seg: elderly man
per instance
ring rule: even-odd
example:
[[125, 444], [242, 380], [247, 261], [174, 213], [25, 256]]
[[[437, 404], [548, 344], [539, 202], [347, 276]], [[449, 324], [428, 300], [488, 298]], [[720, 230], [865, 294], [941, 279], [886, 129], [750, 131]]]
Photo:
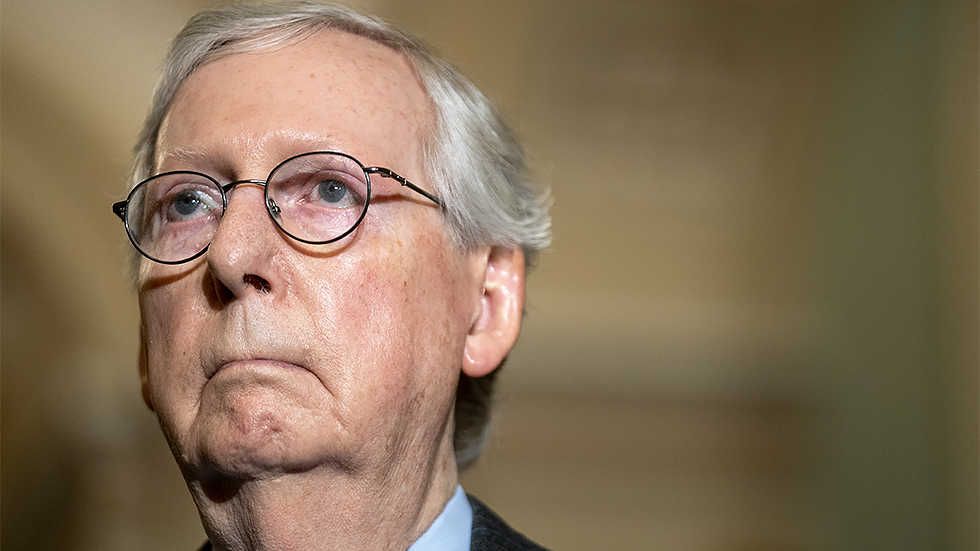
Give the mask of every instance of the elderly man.
[[330, 4], [290, 3], [224, 7], [195, 16], [175, 39], [137, 150], [133, 188], [127, 200], [113, 205], [140, 255], [133, 261], [141, 312], [140, 376], [144, 399], [156, 415], [195, 501], [213, 549], [539, 549], [459, 488], [456, 473], [477, 457], [486, 430], [493, 377], [517, 339], [523, 308], [526, 265], [549, 240], [547, 204], [525, 178], [522, 152], [488, 100], [466, 80], [414, 40], [379, 21]]

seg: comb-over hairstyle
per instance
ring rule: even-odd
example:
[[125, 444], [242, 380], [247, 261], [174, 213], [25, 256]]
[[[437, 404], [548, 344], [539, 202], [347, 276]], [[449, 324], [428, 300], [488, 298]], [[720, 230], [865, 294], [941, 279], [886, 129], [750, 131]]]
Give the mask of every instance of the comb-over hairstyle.
[[[202, 64], [234, 54], [270, 49], [294, 44], [323, 29], [334, 29], [371, 39], [403, 55], [430, 99], [433, 114], [419, 145], [427, 178], [436, 194], [445, 202], [444, 214], [454, 244], [462, 253], [487, 246], [522, 247], [528, 267], [533, 266], [539, 252], [550, 244], [549, 202], [546, 194], [538, 191], [528, 177], [523, 149], [490, 100], [448, 63], [432, 54], [420, 41], [381, 20], [338, 5], [318, 2], [291, 1], [274, 3], [222, 5], [195, 15], [174, 39], [154, 94], [153, 102], [136, 147], [131, 186], [156, 173], [156, 146], [161, 125], [181, 85]], [[494, 383], [498, 368], [485, 377], [473, 378], [461, 373], [455, 404], [454, 449], [460, 470], [475, 462], [487, 439]]]

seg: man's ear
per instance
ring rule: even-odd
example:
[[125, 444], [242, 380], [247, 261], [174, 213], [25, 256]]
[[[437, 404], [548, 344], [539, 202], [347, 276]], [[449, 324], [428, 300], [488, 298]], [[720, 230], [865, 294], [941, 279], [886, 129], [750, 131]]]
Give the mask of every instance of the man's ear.
[[485, 266], [482, 297], [466, 340], [462, 370], [466, 375], [476, 378], [485, 376], [499, 366], [514, 345], [519, 333], [523, 313], [525, 293], [525, 263], [523, 251], [519, 248], [491, 247], [487, 253]]
[[148, 408], [153, 411], [153, 406], [149, 386], [148, 363], [148, 355], [146, 343], [145, 328], [141, 322], [140, 346], [138, 363], [141, 391], [143, 399]]

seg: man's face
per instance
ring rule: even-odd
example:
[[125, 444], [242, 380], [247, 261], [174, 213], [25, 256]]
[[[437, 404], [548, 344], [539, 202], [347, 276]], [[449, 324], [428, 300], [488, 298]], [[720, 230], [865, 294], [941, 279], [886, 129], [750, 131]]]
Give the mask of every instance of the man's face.
[[[145, 261], [141, 269], [140, 292], [144, 345], [141, 369], [145, 397], [158, 417], [185, 475], [197, 478], [220, 474], [251, 478], [320, 468], [392, 476], [386, 465], [430, 465], [437, 453], [451, 452], [451, 411], [467, 334], [480, 315], [482, 275], [478, 256], [455, 253], [437, 206], [376, 176], [373, 181], [382, 193], [354, 234], [335, 245], [307, 247], [278, 232], [266, 211], [261, 187], [245, 184], [235, 188], [216, 236], [204, 256], [185, 265], [167, 266]], [[367, 39], [327, 30], [286, 49], [230, 56], [202, 66], [183, 85], [164, 123], [158, 140], [157, 171], [194, 170], [210, 174], [223, 183], [243, 179], [265, 179], [271, 169], [288, 156], [325, 149], [350, 154], [368, 166], [386, 166], [431, 191], [423, 173], [418, 142], [430, 114], [427, 100], [410, 69], [396, 53]]]

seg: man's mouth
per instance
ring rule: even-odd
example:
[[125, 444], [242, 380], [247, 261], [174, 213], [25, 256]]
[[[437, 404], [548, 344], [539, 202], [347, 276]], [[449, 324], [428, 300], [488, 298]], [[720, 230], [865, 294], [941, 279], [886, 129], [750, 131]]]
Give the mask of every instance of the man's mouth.
[[259, 370], [307, 370], [304, 365], [295, 361], [266, 357], [250, 357], [246, 356], [240, 357], [234, 356], [232, 357], [222, 358], [217, 361], [208, 363], [206, 377], [210, 379], [219, 373], [232, 370], [246, 369]]

